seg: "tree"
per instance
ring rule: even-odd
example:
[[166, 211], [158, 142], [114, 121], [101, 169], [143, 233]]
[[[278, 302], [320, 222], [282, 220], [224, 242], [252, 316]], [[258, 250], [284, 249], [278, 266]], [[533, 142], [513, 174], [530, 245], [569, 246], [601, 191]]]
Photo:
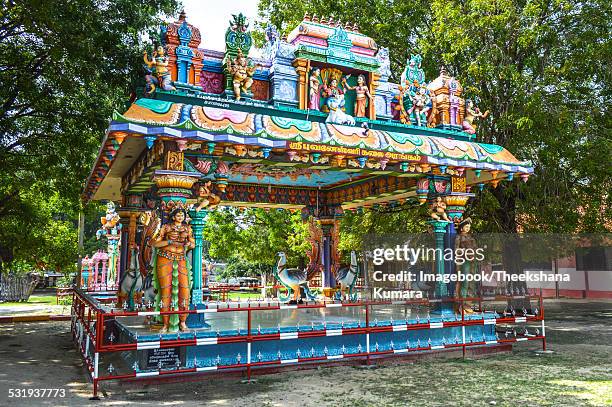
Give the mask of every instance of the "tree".
[[0, 219], [0, 240], [11, 242], [15, 248], [11, 253], [11, 261], [20, 267], [10, 267], [14, 272], [16, 268], [31, 271], [35, 269], [52, 269], [58, 271], [73, 271], [77, 260], [77, 231], [75, 219], [76, 212], [71, 207], [70, 203], [56, 192], [49, 191], [42, 184], [35, 184], [31, 191], [23, 191], [13, 201], [21, 211], [7, 211], [5, 216]]
[[[36, 195], [30, 196], [26, 192], [36, 184], [43, 185], [49, 196], [57, 192], [65, 199], [64, 204], [72, 210], [79, 207], [79, 196], [113, 110], [125, 105], [140, 72], [144, 36], [159, 25], [161, 15], [175, 12], [178, 2], [174, 0], [118, 0], [111, 2], [94, 2], [86, 0], [25, 0], [19, 1], [3, 0], [0, 16], [0, 139], [0, 219], [11, 218], [16, 231], [43, 230], [47, 225], [35, 222], [40, 219], [30, 217], [33, 202], [46, 197]], [[2, 263], [11, 262], [17, 249], [28, 251], [28, 246], [17, 247], [11, 233], [0, 234], [0, 254]], [[23, 200], [27, 194], [29, 201]]]
[[509, 0], [499, 1], [472, 0], [468, 1], [433, 1], [431, 30], [424, 32], [419, 41], [425, 55], [439, 55], [442, 62], [467, 85], [467, 95], [492, 110], [492, 119], [484, 122], [478, 135], [480, 141], [502, 145], [518, 156], [531, 159], [537, 175], [528, 184], [502, 183], [498, 188], [489, 189], [476, 200], [474, 209], [479, 217], [490, 219], [485, 230], [513, 233], [519, 230], [549, 232], [602, 231], [611, 218], [612, 167], [601, 163], [609, 163], [611, 157], [609, 100], [610, 96], [610, 78], [609, 63], [612, 59], [609, 24], [611, 7], [608, 1], [526, 1]]
[[561, 232], [600, 231], [610, 227], [612, 216], [612, 168], [609, 164], [612, 155], [610, 139], [610, 64], [612, 57], [609, 26], [611, 6], [607, 1], [538, 0], [534, 1], [506, 0], [492, 2], [487, 0], [437, 0], [426, 2], [367, 0], [316, 1], [297, 4], [290, 0], [259, 0], [260, 16], [267, 17], [285, 33], [303, 19], [304, 11], [321, 16], [333, 15], [335, 20], [355, 21], [363, 33], [376, 39], [380, 45], [389, 47], [396, 80], [404, 64], [402, 57], [409, 53], [419, 52], [424, 56], [423, 64], [430, 80], [437, 75], [438, 69], [442, 64], [463, 83], [466, 96], [491, 111], [491, 117], [478, 128], [478, 141], [502, 145], [520, 157], [532, 160], [536, 175], [527, 183], [505, 182], [478, 195], [469, 209], [476, 219], [480, 230], [513, 233], [520, 230]]
[[211, 212], [208, 217], [204, 231], [204, 238], [209, 244], [209, 256], [218, 260], [230, 261], [237, 265], [236, 270], [248, 267], [254, 274], [258, 274], [265, 266], [269, 272], [278, 260], [277, 253], [281, 251], [285, 252], [290, 262], [294, 265], [303, 267], [305, 263], [305, 252], [308, 246], [307, 239], [308, 235], [306, 225], [302, 220], [299, 212], [294, 213], [284, 210], [274, 210], [252, 209], [240, 210], [236, 208], [227, 208]]

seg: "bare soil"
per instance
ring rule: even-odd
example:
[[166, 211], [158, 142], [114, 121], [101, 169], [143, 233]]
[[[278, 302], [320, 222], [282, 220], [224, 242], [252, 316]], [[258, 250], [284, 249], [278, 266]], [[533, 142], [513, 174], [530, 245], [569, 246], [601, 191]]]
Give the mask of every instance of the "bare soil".
[[[383, 366], [373, 369], [345, 366], [286, 372], [256, 377], [257, 383], [243, 384], [239, 378], [201, 378], [197, 381], [166, 383], [104, 383], [100, 401], [90, 401], [92, 388], [81, 359], [72, 342], [68, 322], [0, 324], [0, 405], [101, 405], [170, 405], [251, 406], [446, 406], [612, 406], [612, 302], [557, 301], [546, 304], [548, 345], [554, 354], [538, 356], [533, 350], [539, 349], [540, 341], [516, 344], [513, 352], [475, 360], [451, 359], [430, 359], [404, 364]], [[62, 398], [9, 398], [9, 389], [56, 388], [65, 389], [66, 396]]]

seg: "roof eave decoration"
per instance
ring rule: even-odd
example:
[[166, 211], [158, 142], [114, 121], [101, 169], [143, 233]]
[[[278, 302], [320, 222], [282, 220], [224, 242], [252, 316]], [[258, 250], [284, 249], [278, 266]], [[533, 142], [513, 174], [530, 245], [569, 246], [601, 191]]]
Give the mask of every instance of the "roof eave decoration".
[[414, 134], [410, 134], [379, 130], [370, 130], [364, 137], [363, 128], [265, 115], [257, 113], [239, 112], [233, 110], [140, 99], [123, 115], [115, 112], [109, 130], [113, 134], [133, 133], [146, 138], [186, 139], [196, 141], [235, 143], [274, 148], [286, 148], [289, 142], [298, 142], [334, 146], [347, 149], [359, 148], [369, 151], [386, 153], [388, 157], [407, 155], [425, 156], [430, 164], [459, 166], [473, 169], [494, 170], [517, 173], [533, 173], [530, 163], [520, 161], [504, 148], [496, 145], [455, 140], [419, 134], [420, 128], [414, 128]]
[[91, 199], [110, 171], [120, 147], [128, 134], [124, 132], [116, 131], [112, 132], [108, 131], [105, 137], [98, 154], [96, 162], [89, 175], [82, 195], [82, 200], [86, 202]]
[[[427, 172], [435, 168], [451, 174], [450, 168], [456, 168], [453, 172], [461, 174], [467, 170], [473, 170], [478, 179], [483, 171], [496, 175], [492, 178], [502, 179], [497, 173], [505, 173], [509, 181], [516, 173], [524, 180], [534, 171], [530, 163], [520, 161], [501, 146], [453, 140], [430, 136], [410, 135], [373, 130], [369, 130], [367, 138], [361, 138], [362, 128], [288, 119], [246, 112], [245, 120], [234, 124], [226, 118], [197, 123], [190, 118], [180, 122], [165, 124], [141, 120], [129, 116], [130, 110], [124, 116], [116, 112], [109, 128], [107, 139], [100, 151], [96, 165], [91, 173], [83, 194], [83, 201], [91, 200], [109, 172], [122, 142], [128, 135], [144, 138], [149, 149], [159, 139], [214, 143], [227, 143], [269, 149], [285, 149], [291, 155], [300, 150], [315, 155], [327, 154], [344, 156], [358, 163], [372, 159], [386, 162], [391, 159], [400, 162], [399, 168], [404, 172]], [[225, 114], [230, 117], [236, 112], [198, 106], [190, 107], [217, 116]], [[402, 143], [393, 140], [398, 137], [409, 137]], [[265, 124], [259, 129], [250, 127], [256, 123]], [[490, 157], [507, 157], [507, 162]], [[307, 124], [312, 124], [311, 129], [302, 128]]]

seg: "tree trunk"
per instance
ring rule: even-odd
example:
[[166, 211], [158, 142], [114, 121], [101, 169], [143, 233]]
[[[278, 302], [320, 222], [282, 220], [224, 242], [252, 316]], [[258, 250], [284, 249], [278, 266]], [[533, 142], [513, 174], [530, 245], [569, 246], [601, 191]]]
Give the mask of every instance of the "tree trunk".
[[[502, 242], [502, 253], [503, 269], [509, 275], [520, 275], [524, 274], [523, 257], [521, 251], [520, 238], [517, 232], [516, 208], [517, 198], [516, 190], [506, 186], [500, 183], [498, 187], [492, 190], [500, 205], [496, 215], [500, 223], [502, 233], [504, 234]], [[511, 282], [513, 281], [506, 281], [506, 293], [515, 296], [524, 295], [527, 291], [527, 283], [523, 281]], [[512, 306], [516, 309], [531, 308], [528, 299], [514, 298], [508, 301], [508, 306]]]

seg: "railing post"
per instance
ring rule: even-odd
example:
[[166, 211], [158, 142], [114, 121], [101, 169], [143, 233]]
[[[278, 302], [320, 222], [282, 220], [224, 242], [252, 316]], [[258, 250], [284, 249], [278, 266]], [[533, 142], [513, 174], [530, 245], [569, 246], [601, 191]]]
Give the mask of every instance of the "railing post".
[[[462, 345], [463, 343], [462, 349], [463, 359], [465, 359], [466, 353], [466, 334], [464, 312], [464, 304], [463, 299], [458, 299], [461, 303], [461, 311], [462, 331]], [[484, 318], [483, 320], [483, 327], [484, 325]]]
[[251, 316], [252, 312], [250, 308], [250, 304], [249, 303], [249, 308], [247, 312], [248, 324], [247, 346], [247, 380], [250, 381], [251, 379], [251, 347], [252, 343], [251, 324]]
[[540, 316], [541, 320], [542, 336], [542, 341], [543, 351], [546, 351], [546, 338], [544, 312], [544, 305], [542, 293], [542, 289], [540, 286], [540, 296], [539, 300], [540, 306]]
[[369, 315], [369, 306], [366, 301], [365, 308], [365, 313], [366, 335], [366, 364], [370, 366], [370, 336]]

